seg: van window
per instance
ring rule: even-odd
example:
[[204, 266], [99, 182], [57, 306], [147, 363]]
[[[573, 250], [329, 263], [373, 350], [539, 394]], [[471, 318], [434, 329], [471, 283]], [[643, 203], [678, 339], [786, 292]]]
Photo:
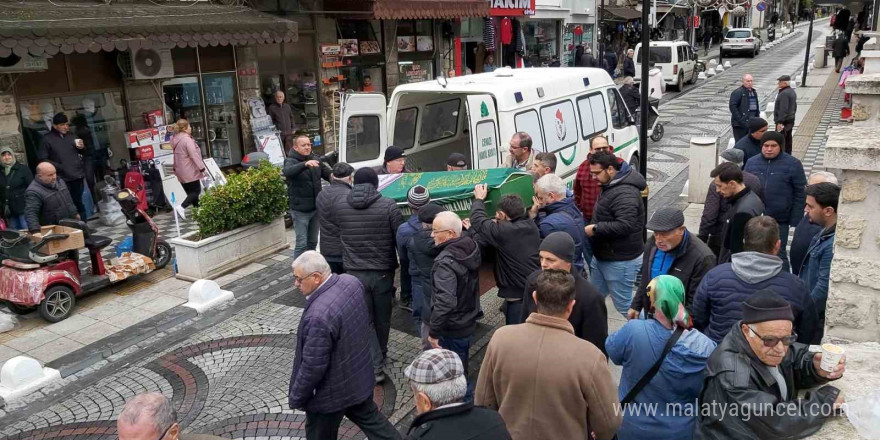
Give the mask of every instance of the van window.
[[414, 147], [416, 123], [418, 114], [418, 108], [414, 107], [412, 108], [402, 109], [397, 112], [394, 133], [394, 145], [404, 150]]
[[597, 133], [604, 132], [607, 128], [607, 124], [606, 109], [604, 100], [600, 92], [580, 97], [577, 100], [578, 109], [581, 121], [582, 136], [585, 140]]
[[675, 62], [679, 63], [687, 60], [687, 55], [686, 46], [682, 45], [678, 45], [677, 48], [678, 60]]
[[573, 103], [569, 100], [559, 102], [545, 106], [540, 109], [542, 126], [547, 127], [545, 142], [547, 152], [554, 152], [577, 143], [577, 126]]
[[545, 152], [546, 148], [544, 144], [540, 122], [537, 111], [533, 110], [529, 110], [515, 115], [515, 128], [517, 132], [524, 132], [530, 135], [533, 141], [533, 150], [540, 152]]
[[347, 121], [346, 128], [347, 132], [346, 145], [347, 162], [351, 163], [375, 159], [379, 158], [380, 142], [380, 124], [379, 117], [374, 115], [352, 116]]
[[627, 119], [628, 113], [624, 102], [617, 89], [615, 88], [609, 88], [607, 91], [608, 100], [610, 107], [610, 111], [612, 124], [615, 129], [619, 129], [624, 128], [627, 124]]
[[[671, 47], [667, 46], [665, 47], [650, 47], [649, 60], [650, 62], [659, 63], [672, 63], [672, 54]], [[641, 50], [638, 50], [636, 62], [641, 64]]]
[[694, 58], [693, 55], [693, 49], [689, 46], [684, 46], [686, 47], [687, 59], [685, 60], [690, 61]]
[[493, 120], [478, 122], [475, 129], [477, 138], [477, 155], [478, 161], [475, 169], [486, 169], [498, 167], [498, 144], [496, 132], [496, 126]]
[[424, 107], [423, 121], [428, 121], [428, 123], [423, 123], [420, 130], [419, 141], [421, 145], [456, 136], [460, 104], [460, 99], [456, 98], [451, 100], [429, 104]]

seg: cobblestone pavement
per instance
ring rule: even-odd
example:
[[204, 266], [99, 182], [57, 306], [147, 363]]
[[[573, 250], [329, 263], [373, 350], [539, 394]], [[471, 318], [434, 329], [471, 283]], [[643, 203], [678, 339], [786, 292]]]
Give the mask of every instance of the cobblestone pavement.
[[[295, 333], [306, 301], [293, 287], [289, 256], [264, 261], [266, 269], [225, 286], [236, 293], [237, 302], [213, 315], [205, 315], [154, 336], [86, 370], [68, 377], [51, 389], [36, 393], [25, 401], [8, 405], [0, 414], [0, 437], [11, 439], [115, 439], [115, 421], [126, 400], [139, 393], [158, 390], [175, 404], [184, 432], [207, 433], [240, 439], [271, 440], [304, 438], [304, 413], [288, 409], [287, 392], [295, 348]], [[374, 400], [391, 421], [405, 430], [411, 420], [412, 395], [402, 372], [419, 351], [421, 343], [410, 318], [402, 309], [395, 308], [386, 371], [389, 379], [375, 389]], [[501, 325], [504, 316], [499, 313], [500, 302], [492, 289], [481, 297], [486, 315], [479, 323], [472, 350], [471, 375], [474, 381], [492, 330]], [[340, 432], [341, 438], [361, 438], [359, 430], [346, 420]]]
[[[730, 115], [728, 105], [729, 94], [740, 85], [739, 81], [743, 74], [750, 73], [755, 77], [755, 88], [759, 93], [763, 108], [776, 94], [776, 78], [782, 75], [794, 73], [802, 69], [806, 44], [807, 28], [800, 27], [796, 29], [799, 35], [761, 54], [756, 59], [734, 58], [724, 58], [733, 65], [719, 75], [697, 84], [697, 86], [671, 98], [665, 96], [660, 108], [661, 120], [666, 130], [664, 137], [660, 142], [649, 141], [648, 155], [649, 215], [659, 206], [681, 205], [679, 196], [687, 180], [689, 140], [693, 137], [707, 136], [720, 138], [722, 146], [726, 146], [730, 135]], [[820, 41], [829, 31], [826, 20], [815, 22], [812, 41]]]

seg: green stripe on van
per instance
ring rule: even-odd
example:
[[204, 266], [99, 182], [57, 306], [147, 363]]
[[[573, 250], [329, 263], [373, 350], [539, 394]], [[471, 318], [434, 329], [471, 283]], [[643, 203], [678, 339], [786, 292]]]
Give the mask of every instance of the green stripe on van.
[[614, 149], [614, 152], [618, 152], [632, 144], [638, 141], [638, 137], [636, 137], [624, 143], [618, 147]]
[[572, 164], [574, 161], [576, 157], [577, 148], [577, 144], [574, 144], [572, 149], [572, 153], [570, 158], [567, 159], [563, 156], [561, 150], [558, 154], [563, 163], [567, 166]]

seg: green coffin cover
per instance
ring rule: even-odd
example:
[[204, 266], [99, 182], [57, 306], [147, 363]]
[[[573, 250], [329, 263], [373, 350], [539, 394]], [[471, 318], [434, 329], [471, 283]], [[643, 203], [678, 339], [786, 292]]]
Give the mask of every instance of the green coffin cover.
[[514, 193], [519, 195], [527, 208], [531, 206], [533, 193], [532, 176], [528, 173], [511, 168], [495, 169], [454, 171], [413, 173], [402, 174], [380, 191], [384, 196], [394, 199], [401, 208], [402, 213], [407, 217], [411, 212], [406, 201], [407, 192], [412, 186], [421, 185], [428, 189], [432, 202], [439, 204], [463, 217], [469, 215], [475, 184], [487, 184], [489, 189], [486, 206], [489, 215], [493, 215], [498, 202], [504, 195]]

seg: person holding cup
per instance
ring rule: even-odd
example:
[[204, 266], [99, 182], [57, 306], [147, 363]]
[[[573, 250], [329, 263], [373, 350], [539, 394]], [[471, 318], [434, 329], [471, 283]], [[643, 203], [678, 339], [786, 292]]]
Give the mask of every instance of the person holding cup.
[[[810, 352], [808, 345], [795, 342], [798, 336], [792, 331], [794, 318], [791, 306], [784, 298], [768, 289], [761, 289], [742, 303], [742, 318], [720, 343], [708, 361], [703, 389], [700, 397], [699, 424], [696, 439], [749, 438], [799, 438], [808, 436], [819, 430], [826, 420], [835, 415], [845, 401], [839, 389], [832, 386], [824, 386], [813, 391], [803, 398], [798, 397], [800, 390], [824, 384], [842, 377], [845, 370], [845, 357], [841, 348], [831, 345], [819, 353]], [[830, 356], [838, 357], [835, 363]]]
[[42, 142], [37, 151], [38, 162], [51, 162], [57, 171], [58, 177], [65, 182], [78, 213], [81, 219], [87, 219], [82, 199], [84, 187], [85, 165], [84, 166], [85, 145], [83, 141], [70, 132], [70, 125], [67, 115], [58, 112], [52, 119], [52, 130], [42, 138]]

